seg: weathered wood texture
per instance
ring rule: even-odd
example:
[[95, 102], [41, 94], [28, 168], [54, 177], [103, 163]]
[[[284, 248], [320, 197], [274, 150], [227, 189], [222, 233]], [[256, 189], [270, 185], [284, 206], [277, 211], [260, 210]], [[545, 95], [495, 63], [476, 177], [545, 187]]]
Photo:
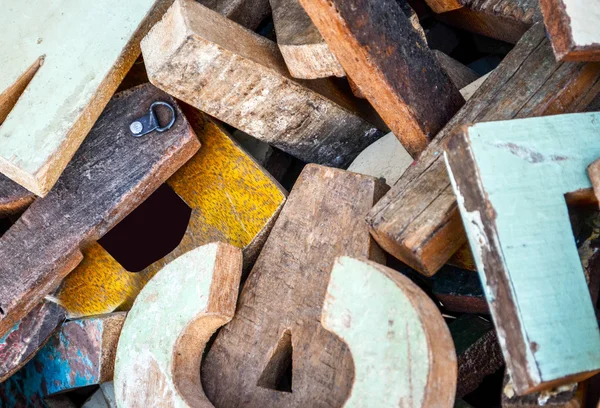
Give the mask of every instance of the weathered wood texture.
[[1, 174], [0, 175], [0, 218], [3, 218], [12, 215], [18, 214], [23, 211], [32, 203], [35, 198], [35, 195], [23, 187]]
[[522, 35], [535, 23], [542, 20], [538, 0], [494, 0], [490, 1], [482, 0], [426, 0], [436, 13], [442, 13], [435, 16], [439, 20], [465, 30], [511, 43], [517, 43]]
[[35, 306], [32, 311], [13, 327], [4, 337], [0, 338], [0, 382], [5, 380], [30, 360], [64, 321], [65, 315], [63, 308], [54, 303], [42, 301], [39, 305]]
[[[198, 150], [199, 142], [181, 111], [177, 108], [177, 120], [170, 130], [137, 138], [131, 135], [129, 125], [135, 119], [147, 114], [150, 104], [158, 99], [177, 105], [172, 98], [148, 84], [119, 94], [113, 98], [50, 194], [42, 199], [36, 200], [14, 225], [0, 239], [0, 336], [4, 336], [13, 326], [41, 301], [43, 297], [59, 285], [60, 281], [73, 270], [82, 259], [81, 248], [96, 240], [131, 211]], [[165, 119], [162, 109], [159, 114], [164, 124]]]
[[443, 305], [446, 310], [458, 313], [485, 314], [489, 314], [489, 309], [478, 273], [468, 270], [461, 269], [450, 266], [444, 266], [431, 278], [433, 282], [432, 289], [433, 294]]
[[[5, 34], [0, 37], [0, 60], [3, 66], [0, 81], [0, 172], [40, 196], [45, 196], [56, 182], [140, 52], [139, 41], [162, 15], [171, 0], [135, 0], [131, 1], [111, 0], [86, 4], [67, 1], [55, 1], [42, 8], [36, 1], [28, 0], [6, 5], [0, 16], [0, 26], [5, 27]], [[27, 24], [23, 23], [23, 16], [27, 16]]]
[[523, 396], [519, 396], [514, 392], [513, 385], [510, 379], [510, 375], [506, 373], [504, 381], [502, 396], [502, 408], [584, 408], [586, 385], [585, 383], [573, 384], [569, 384]]
[[357, 0], [350, 1], [334, 0], [299, 0], [302, 5], [348, 74], [408, 151], [414, 157], [418, 156], [437, 133], [464, 103], [463, 98], [441, 67], [423, 39], [415, 29], [401, 8], [395, 1]]
[[119, 310], [128, 310], [141, 289], [161, 268], [186, 252], [215, 241], [227, 242], [243, 250], [245, 263], [255, 260], [285, 200], [285, 191], [246, 153], [238, 146], [224, 130], [195, 109], [184, 106], [184, 112], [202, 145], [199, 152], [168, 179], [167, 183], [184, 201], [192, 210], [189, 224], [179, 245], [168, 255], [137, 273], [129, 273], [108, 253], [99, 244], [94, 244], [83, 250], [84, 260], [64, 281], [55, 295], [70, 317], [85, 316]]
[[469, 244], [465, 243], [457, 250], [447, 262], [447, 264], [472, 271], [477, 271], [475, 263]]
[[588, 166], [588, 174], [590, 178], [596, 199], [600, 202], [600, 158]]
[[[334, 258], [343, 255], [384, 259], [383, 255], [370, 238], [363, 217], [385, 188], [382, 182], [370, 177], [315, 165], [307, 165], [298, 179], [241, 293], [236, 314], [233, 320], [222, 328], [207, 355], [202, 367], [202, 381], [206, 394], [216, 407], [261, 407], [279, 404], [291, 407], [327, 407], [341, 405], [349, 395], [353, 379], [353, 363], [349, 350], [338, 337], [324, 329], [320, 323], [321, 310]], [[292, 373], [291, 392], [279, 391], [278, 384], [288, 368]]]
[[456, 396], [460, 398], [476, 390], [486, 376], [494, 373], [503, 366], [504, 362], [493, 324], [476, 315], [463, 315], [449, 325], [456, 352], [458, 363], [458, 378]]
[[442, 69], [447, 73], [451, 80], [460, 91], [461, 95], [464, 95], [461, 89], [479, 79], [479, 75], [469, 68], [441, 51], [436, 50], [432, 50]]
[[340, 257], [334, 262], [320, 320], [325, 328], [341, 338], [349, 348], [354, 363], [355, 373], [350, 396], [343, 406], [347, 408], [354, 407], [379, 407], [383, 408], [402, 407], [412, 408], [453, 407], [456, 389], [457, 365], [456, 356], [448, 327], [436, 306], [423, 291], [410, 280], [396, 271], [373, 262], [345, 257]]
[[269, 0], [195, 0], [212, 9], [226, 17], [251, 30], [255, 30], [264, 19], [268, 17], [271, 11], [269, 3]]
[[345, 73], [339, 62], [331, 51], [305, 11], [297, 0], [270, 0], [277, 39], [278, 46], [292, 77], [306, 79], [313, 79], [331, 76], [344, 77]]
[[94, 393], [80, 408], [117, 408], [116, 401], [114, 393], [114, 386], [113, 381], [109, 381], [104, 383], [101, 383], [99, 388]]
[[145, 287], [136, 300], [126, 320], [118, 346], [115, 368], [115, 394], [118, 406], [124, 408], [157, 406], [182, 407], [213, 407], [203, 392], [200, 377], [200, 366], [205, 345], [216, 330], [232, 319], [235, 312], [242, 267], [242, 252], [230, 244], [212, 243], [186, 253], [165, 266]]
[[600, 3], [596, 0], [587, 1], [579, 0], [540, 0], [540, 7], [543, 14], [545, 25], [551, 41], [557, 59], [575, 61], [600, 61], [600, 27], [598, 23], [600, 19]]
[[383, 134], [358, 115], [358, 105], [344, 95], [328, 80], [305, 82], [294, 81], [290, 76], [276, 45], [267, 39], [244, 28], [191, 0], [177, 0], [160, 23], [156, 25], [142, 43], [143, 54], [150, 79], [154, 84], [180, 99], [241, 130], [305, 161], [340, 167], [347, 165], [365, 147]]
[[43, 398], [57, 393], [112, 380], [118, 339], [125, 319], [126, 313], [116, 313], [107, 315], [66, 322], [31, 361], [6, 381], [0, 384], [0, 398], [6, 408], [43, 407]]
[[533, 27], [493, 72], [463, 108], [446, 126], [414, 165], [409, 167], [397, 183], [370, 212], [367, 218], [376, 241], [389, 253], [426, 275], [432, 275], [467, 241], [442, 156], [448, 136], [463, 125], [478, 122], [583, 111], [600, 92], [600, 65], [595, 63], [556, 63], [549, 42], [545, 37], [543, 25], [539, 24]]
[[581, 198], [585, 188], [592, 197], [590, 181], [584, 169], [600, 155], [600, 113], [586, 113], [482, 123], [471, 126], [451, 139], [444, 154], [460, 211], [497, 330], [516, 393], [520, 395], [557, 385], [584, 380], [600, 370], [600, 334], [568, 215], [565, 194], [575, 193]]

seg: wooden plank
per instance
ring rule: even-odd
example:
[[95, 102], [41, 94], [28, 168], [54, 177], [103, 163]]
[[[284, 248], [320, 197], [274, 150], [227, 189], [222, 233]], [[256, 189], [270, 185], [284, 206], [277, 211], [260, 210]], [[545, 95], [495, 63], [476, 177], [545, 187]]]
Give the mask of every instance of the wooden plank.
[[586, 385], [585, 383], [576, 384], [578, 383], [569, 384], [527, 395], [519, 396], [514, 392], [513, 385], [510, 379], [510, 375], [506, 374], [504, 380], [502, 396], [502, 408], [584, 408]]
[[[157, 100], [167, 101], [176, 106], [174, 99], [148, 84], [119, 94], [113, 98], [57, 184], [49, 195], [35, 201], [17, 222], [3, 235], [0, 251], [0, 336], [4, 336], [13, 326], [41, 301], [43, 297], [57, 287], [62, 279], [77, 266], [83, 256], [80, 249], [100, 237], [148, 196], [198, 150], [199, 142], [181, 111], [177, 109], [177, 118], [172, 128], [165, 132], [138, 138], [132, 136], [128, 126], [135, 120], [147, 114], [150, 104]], [[162, 124], [167, 122], [167, 112], [160, 110], [158, 114]]]
[[219, 241], [226, 242], [243, 250], [245, 263], [248, 264], [255, 260], [285, 200], [286, 192], [246, 153], [240, 148], [222, 128], [193, 108], [184, 107], [185, 114], [203, 146], [197, 154], [168, 179], [167, 183], [185, 202], [192, 210], [190, 222], [180, 243], [171, 253], [137, 273], [129, 273], [108, 253], [97, 243], [83, 250], [84, 258], [80, 265], [65, 279], [56, 296], [71, 318], [129, 309], [138, 293], [151, 278], [166, 265], [183, 254], [211, 242]]
[[269, 0], [196, 0], [226, 17], [251, 30], [257, 29], [261, 22], [267, 18], [271, 11]]
[[[0, 60], [2, 64], [2, 75], [0, 81], [0, 136], [0, 172], [39, 196], [45, 196], [56, 182], [140, 52], [139, 42], [149, 29], [163, 14], [170, 0], [139, 0], [131, 1], [109, 0], [87, 4], [70, 2], [66, 0], [53, 2], [46, 7], [40, 7], [36, 1], [28, 0], [12, 4], [0, 15], [0, 26], [6, 27], [6, 34], [0, 38]], [[25, 15], [28, 23], [22, 23]]]
[[270, 0], [277, 39], [277, 43], [283, 57], [292, 77], [306, 79], [313, 79], [331, 76], [344, 77], [345, 73], [338, 60], [333, 54], [303, 8], [297, 0]]
[[136, 300], [123, 328], [116, 355], [114, 384], [117, 404], [121, 408], [146, 407], [156, 405], [179, 407], [213, 407], [203, 391], [200, 376], [200, 367], [205, 346], [215, 331], [232, 319], [234, 315], [242, 268], [242, 252], [237, 248], [225, 243], [212, 243], [186, 253], [165, 266], [145, 287]]
[[22, 212], [33, 202], [35, 195], [0, 173], [0, 218], [18, 214]]
[[477, 273], [472, 271], [457, 268], [450, 266], [444, 266], [431, 278], [433, 282], [432, 289], [432, 293], [442, 304], [447, 311], [459, 313], [486, 314], [490, 313], [480, 279]]
[[125, 319], [126, 313], [115, 313], [113, 314], [94, 317], [66, 322], [31, 361], [18, 372], [0, 385], [0, 397], [6, 408], [19, 407], [35, 407], [44, 406], [42, 401], [47, 396], [81, 387], [98, 384], [112, 379], [119, 335]]
[[473, 258], [469, 244], [465, 243], [457, 250], [447, 262], [447, 264], [472, 271], [477, 271], [474, 259]]
[[[345, 166], [365, 147], [383, 134], [358, 115], [359, 107], [328, 80], [305, 82], [294, 81], [290, 76], [276, 45], [267, 39], [244, 28], [191, 0], [177, 0], [160, 23], [156, 25], [142, 43], [143, 54], [150, 79], [154, 84], [180, 99], [217, 118], [306, 162], [315, 162], [336, 167]], [[190, 63], [196, 68], [190, 70]]]
[[347, 344], [353, 359], [355, 375], [350, 396], [343, 406], [348, 407], [454, 407], [457, 365], [456, 356], [448, 327], [436, 306], [423, 291], [410, 280], [394, 270], [372, 262], [344, 256], [337, 258], [332, 269], [320, 321], [326, 329], [338, 336]]
[[389, 253], [426, 275], [434, 274], [466, 240], [445, 166], [441, 158], [448, 136], [461, 126], [478, 122], [582, 111], [598, 96], [600, 89], [600, 65], [593, 63], [556, 63], [542, 25], [536, 25], [523, 38], [461, 110], [446, 126], [415, 164], [408, 169], [392, 189], [370, 212], [367, 219], [376, 240]]
[[504, 361], [494, 328], [492, 323], [476, 315], [463, 315], [449, 325], [450, 331], [456, 350], [458, 365], [457, 397], [461, 398], [477, 389], [486, 376], [491, 375], [503, 367]]
[[464, 101], [446, 73], [442, 70], [434, 56], [397, 3], [371, 0], [357, 0], [350, 2], [339, 0], [299, 0], [345, 70], [411, 155], [416, 158], [424, 149], [430, 141], [462, 105]]
[[540, 7], [543, 14], [545, 25], [552, 44], [557, 60], [582, 61], [600, 61], [600, 30], [597, 23], [600, 18], [600, 2], [596, 1], [566, 0], [540, 0]]
[[55, 303], [43, 301], [32, 309], [32, 311], [19, 322], [12, 327], [9, 332], [0, 339], [0, 382], [4, 381], [31, 359], [65, 320], [65, 313], [63, 309]]
[[[366, 226], [361, 220], [386, 187], [374, 178], [340, 170], [309, 164], [304, 169], [293, 189], [241, 293], [235, 318], [221, 330], [206, 357], [202, 367], [203, 386], [208, 397], [217, 406], [263, 407], [278, 404], [289, 406], [341, 406], [348, 396], [352, 386], [353, 364], [349, 350], [339, 338], [323, 328], [320, 323], [321, 310], [334, 258], [343, 255], [384, 259], [370, 238]], [[291, 370], [291, 383], [286, 383], [286, 370]]]
[[472, 70], [453, 58], [442, 52], [437, 50], [432, 50], [441, 67], [448, 75], [455, 86], [460, 90], [460, 94], [464, 96], [462, 89], [463, 88], [477, 80], [480, 76]]
[[534, 23], [539, 22], [542, 18], [537, 0], [426, 0], [428, 4], [437, 13], [436, 18], [443, 22], [471, 32], [514, 44], [518, 42], [521, 37]]
[[600, 144], [597, 135], [600, 130], [600, 113], [586, 113], [482, 123], [475, 124], [451, 139], [444, 155], [448, 164], [448, 170], [473, 253], [484, 287], [516, 393], [520, 395], [571, 382], [584, 380], [600, 370], [600, 334], [569, 220], [565, 195], [575, 192], [581, 198], [586, 188], [592, 197], [590, 181], [585, 171], [586, 167], [600, 155]]

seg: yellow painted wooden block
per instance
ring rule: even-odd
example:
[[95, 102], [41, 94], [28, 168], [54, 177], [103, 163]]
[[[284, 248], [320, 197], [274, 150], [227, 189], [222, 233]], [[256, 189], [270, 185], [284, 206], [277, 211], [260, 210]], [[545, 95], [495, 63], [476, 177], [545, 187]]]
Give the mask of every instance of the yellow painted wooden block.
[[285, 190], [229, 137], [221, 128], [197, 111], [190, 109], [184, 110], [202, 145], [200, 151], [166, 182], [183, 199], [192, 210], [189, 224], [181, 243], [168, 255], [138, 273], [127, 272], [119, 263], [98, 244], [94, 243], [84, 250], [84, 260], [64, 281], [56, 297], [71, 318], [121, 310], [128, 310], [136, 296], [149, 279], [153, 277], [164, 265], [179, 256], [202, 245], [216, 241], [226, 242], [243, 249], [245, 262], [255, 257], [285, 200]]

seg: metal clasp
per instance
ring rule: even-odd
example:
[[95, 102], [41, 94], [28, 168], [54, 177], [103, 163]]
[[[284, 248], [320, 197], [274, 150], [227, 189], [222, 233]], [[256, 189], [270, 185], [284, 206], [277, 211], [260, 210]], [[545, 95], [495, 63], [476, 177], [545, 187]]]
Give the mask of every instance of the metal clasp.
[[[176, 118], [176, 112], [172, 105], [163, 101], [156, 101], [150, 106], [148, 114], [136, 120], [130, 124], [130, 130], [134, 137], [140, 137], [145, 135], [154, 131], [163, 132], [169, 129], [174, 125]], [[155, 112], [154, 108], [159, 105], [167, 107], [172, 112], [172, 117], [169, 123], [165, 126], [161, 127]]]

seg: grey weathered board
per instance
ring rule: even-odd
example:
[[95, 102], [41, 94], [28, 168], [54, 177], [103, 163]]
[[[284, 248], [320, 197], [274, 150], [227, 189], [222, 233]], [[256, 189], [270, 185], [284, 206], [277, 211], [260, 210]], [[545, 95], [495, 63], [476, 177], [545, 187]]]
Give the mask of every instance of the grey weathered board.
[[[113, 98], [50, 194], [35, 201], [13, 226], [0, 239], [0, 337], [4, 335], [48, 294], [82, 259], [81, 248], [99, 238], [147, 197], [198, 150], [199, 142], [179, 109], [174, 127], [163, 133], [153, 133], [140, 138], [133, 137], [129, 129], [131, 122], [147, 113], [151, 103], [159, 99], [176, 105], [172, 98], [148, 84], [120, 93]], [[169, 118], [165, 111], [159, 110], [159, 117], [164, 124]]]
[[600, 93], [600, 63], [557, 63], [545, 34], [543, 25], [537, 24], [528, 31], [500, 65], [490, 75], [462, 109], [444, 128], [415, 164], [411, 166], [391, 189], [370, 212], [367, 220], [378, 243], [392, 255], [427, 275], [433, 274], [467, 241], [443, 160], [441, 157], [448, 137], [461, 126], [476, 122], [547, 115], [583, 111]]
[[168, 93], [221, 120], [304, 161], [339, 167], [347, 165], [365, 147], [384, 134], [361, 116], [363, 110], [354, 98], [347, 97], [331, 80], [298, 81], [291, 78], [276, 44], [266, 38], [248, 30], [192, 0], [176, 0], [161, 22], [154, 27], [142, 42], [143, 55], [151, 82]]
[[[382, 193], [383, 182], [371, 177], [310, 164], [306, 166], [295, 185], [246, 282], [238, 301], [238, 308], [232, 321], [221, 329], [205, 358], [202, 368], [202, 382], [205, 393], [216, 407], [263, 407], [267, 406], [312, 407], [341, 406], [348, 396], [353, 383], [354, 369], [350, 352], [342, 340], [322, 327], [320, 323], [323, 302], [335, 257], [344, 255], [377, 258], [381, 260], [382, 254], [370, 237], [366, 225], [362, 222], [364, 215]], [[284, 386], [286, 370], [291, 370], [291, 382], [287, 393]]]
[[462, 96], [441, 67], [424, 40], [415, 29], [398, 3], [394, 1], [362, 0], [299, 0], [302, 5], [347, 73], [412, 156], [417, 157], [437, 133], [465, 102]]
[[0, 218], [17, 214], [24, 210], [32, 203], [35, 198], [35, 195], [23, 187], [1, 174], [0, 175]]

